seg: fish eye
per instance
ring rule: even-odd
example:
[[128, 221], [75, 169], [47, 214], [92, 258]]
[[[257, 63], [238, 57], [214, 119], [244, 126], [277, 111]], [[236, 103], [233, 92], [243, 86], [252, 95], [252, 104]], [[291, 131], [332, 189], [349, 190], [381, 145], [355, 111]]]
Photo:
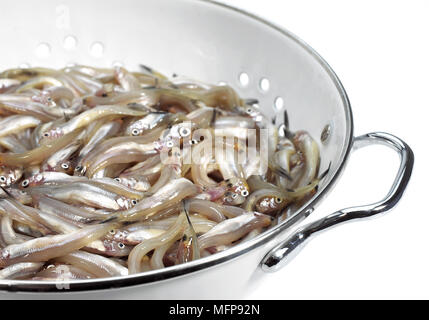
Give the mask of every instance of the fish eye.
[[45, 137], [49, 137], [49, 133], [48, 132], [44, 132], [46, 133], [43, 133], [44, 138]]
[[25, 180], [21, 183], [22, 187], [23, 187], [25, 188], [29, 186], [29, 180], [27, 179]]
[[117, 232], [113, 229], [112, 229], [108, 232], [112, 235], [113, 235]]
[[239, 196], [235, 193], [234, 193], [231, 195], [232, 199], [235, 199]]
[[7, 181], [7, 178], [4, 176], [0, 176], [0, 182], [4, 182], [3, 183]]
[[191, 145], [194, 145], [198, 143], [199, 142], [195, 139], [192, 139], [190, 142]]
[[124, 249], [125, 248], [125, 244], [121, 243], [118, 243], [118, 247], [121, 249]]
[[133, 129], [131, 133], [132, 133], [133, 137], [134, 136], [140, 135], [138, 134], [140, 133], [138, 129]]
[[66, 163], [62, 163], [61, 166], [63, 169], [69, 169], [69, 165]]
[[189, 129], [185, 127], [181, 127], [179, 130], [179, 134], [183, 137], [185, 137], [190, 135], [190, 131]]
[[281, 198], [277, 197], [276, 199], [275, 197], [275, 202], [279, 204], [283, 202], [283, 200]]
[[75, 170], [78, 171], [80, 171], [82, 168], [83, 167], [79, 165], [77, 166], [76, 166]]
[[166, 144], [166, 145], [168, 148], [172, 148], [174, 145], [173, 141], [168, 141]]
[[118, 178], [114, 178], [115, 181], [120, 182], [121, 181], [120, 178], [116, 177]]
[[136, 200], [132, 200], [131, 202], [134, 206], [135, 204], [136, 206], [137, 202]]
[[241, 193], [241, 194], [243, 197], [247, 197], [249, 194], [250, 193], [246, 190], [242, 190]]
[[245, 111], [249, 114], [250, 114], [254, 111], [250, 108], [249, 108]]

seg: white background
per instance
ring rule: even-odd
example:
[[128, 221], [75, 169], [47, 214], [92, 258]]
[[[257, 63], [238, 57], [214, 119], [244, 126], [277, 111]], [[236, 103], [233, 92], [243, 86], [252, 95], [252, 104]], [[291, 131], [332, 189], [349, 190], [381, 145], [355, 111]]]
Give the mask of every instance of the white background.
[[[372, 1], [308, 0], [294, 1], [256, 0], [224, 0], [229, 4], [252, 12], [288, 29], [313, 47], [332, 66], [344, 85], [353, 107], [356, 135], [374, 131], [385, 131], [401, 137], [413, 148], [416, 158], [413, 176], [406, 193], [396, 209], [379, 218], [344, 225], [318, 236], [287, 266], [278, 272], [266, 276], [260, 287], [245, 298], [256, 299], [335, 298], [429, 298], [429, 212], [428, 208], [429, 188], [429, 160], [428, 155], [429, 121], [428, 117], [429, 65], [429, 1]], [[307, 222], [346, 206], [364, 204], [381, 199], [390, 187], [399, 161], [394, 152], [382, 147], [369, 147], [352, 154], [351, 159], [340, 181], [334, 190]]]

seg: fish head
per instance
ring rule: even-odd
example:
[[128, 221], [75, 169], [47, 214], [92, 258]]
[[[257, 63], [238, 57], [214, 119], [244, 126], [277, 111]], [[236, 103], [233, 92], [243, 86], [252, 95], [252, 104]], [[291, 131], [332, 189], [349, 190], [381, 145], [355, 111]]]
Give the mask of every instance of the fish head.
[[256, 203], [255, 208], [256, 211], [267, 215], [272, 215], [285, 208], [288, 203], [287, 199], [284, 197], [277, 195], [276, 196], [272, 195], [268, 195], [262, 198]]
[[43, 132], [39, 141], [39, 144], [42, 145], [48, 145], [52, 143], [57, 139], [63, 136], [64, 135], [64, 131], [59, 127], [56, 127]]
[[4, 166], [2, 166], [4, 165], [0, 166], [0, 186], [3, 187], [7, 187], [13, 184], [19, 180], [22, 176], [23, 172], [20, 168]]
[[239, 205], [244, 203], [249, 194], [249, 187], [245, 179], [240, 178], [236, 177], [233, 177], [228, 179], [221, 182], [220, 185], [225, 187], [226, 191], [223, 200], [224, 204], [231, 205]]

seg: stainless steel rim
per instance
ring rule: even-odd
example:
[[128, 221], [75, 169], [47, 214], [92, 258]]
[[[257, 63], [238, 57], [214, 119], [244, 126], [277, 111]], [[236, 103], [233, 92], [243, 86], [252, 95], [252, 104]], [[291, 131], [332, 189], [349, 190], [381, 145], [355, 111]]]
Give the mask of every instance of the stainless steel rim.
[[284, 222], [268, 230], [259, 236], [253, 239], [218, 254], [180, 265], [170, 267], [160, 270], [156, 270], [140, 274], [102, 279], [81, 280], [70, 282], [68, 290], [59, 290], [57, 281], [0, 280], [0, 290], [14, 292], [69, 292], [101, 290], [134, 286], [166, 280], [183, 276], [209, 268], [236, 258], [247, 253], [260, 246], [264, 245], [280, 233], [284, 231], [301, 219], [307, 216], [329, 192], [335, 184], [343, 171], [353, 145], [353, 123], [352, 112], [349, 100], [345, 90], [336, 74], [325, 60], [312, 48], [306, 43], [290, 32], [260, 17], [237, 8], [211, 0], [195, 0], [226, 8], [248, 17], [256, 20], [272, 28], [272, 29], [293, 40], [316, 59], [325, 70], [335, 85], [340, 94], [345, 109], [347, 134], [346, 135], [346, 147], [343, 153], [340, 164], [334, 173], [329, 183], [291, 219]]

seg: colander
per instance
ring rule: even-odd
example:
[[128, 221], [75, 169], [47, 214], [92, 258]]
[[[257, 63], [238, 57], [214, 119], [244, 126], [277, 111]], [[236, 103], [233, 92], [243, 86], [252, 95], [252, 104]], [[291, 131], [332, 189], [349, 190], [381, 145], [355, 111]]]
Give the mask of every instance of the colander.
[[[0, 38], [2, 42], [0, 69], [30, 66], [63, 67], [75, 63], [99, 66], [122, 65], [135, 71], [141, 63], [148, 64], [166, 74], [176, 74], [211, 83], [227, 83], [237, 90], [242, 97], [258, 99], [261, 110], [271, 118], [276, 117], [277, 124], [281, 125], [285, 108], [288, 113], [291, 130], [305, 129], [318, 141], [321, 151], [321, 173], [331, 164], [329, 173], [312, 199], [287, 220], [257, 237], [218, 254], [185, 264], [125, 277], [79, 281], [68, 283], [19, 281], [0, 280], [0, 298], [56, 298], [217, 298], [242, 297], [261, 273], [275, 271], [289, 261], [309, 238], [321, 231], [346, 221], [368, 217], [391, 209], [400, 199], [409, 180], [413, 165], [413, 154], [408, 145], [398, 138], [386, 133], [372, 133], [353, 138], [352, 111], [345, 91], [336, 75], [324, 60], [311, 48], [291, 33], [256, 16], [223, 4], [205, 0], [127, 0], [117, 1], [95, 0], [46, 0], [36, 3], [24, 0], [3, 4], [0, 14]], [[343, 170], [351, 151], [369, 144], [381, 144], [392, 148], [400, 154], [401, 164], [392, 188], [384, 199], [374, 204], [340, 210], [322, 219], [293, 232], [291, 228], [311, 213], [332, 188]]]

